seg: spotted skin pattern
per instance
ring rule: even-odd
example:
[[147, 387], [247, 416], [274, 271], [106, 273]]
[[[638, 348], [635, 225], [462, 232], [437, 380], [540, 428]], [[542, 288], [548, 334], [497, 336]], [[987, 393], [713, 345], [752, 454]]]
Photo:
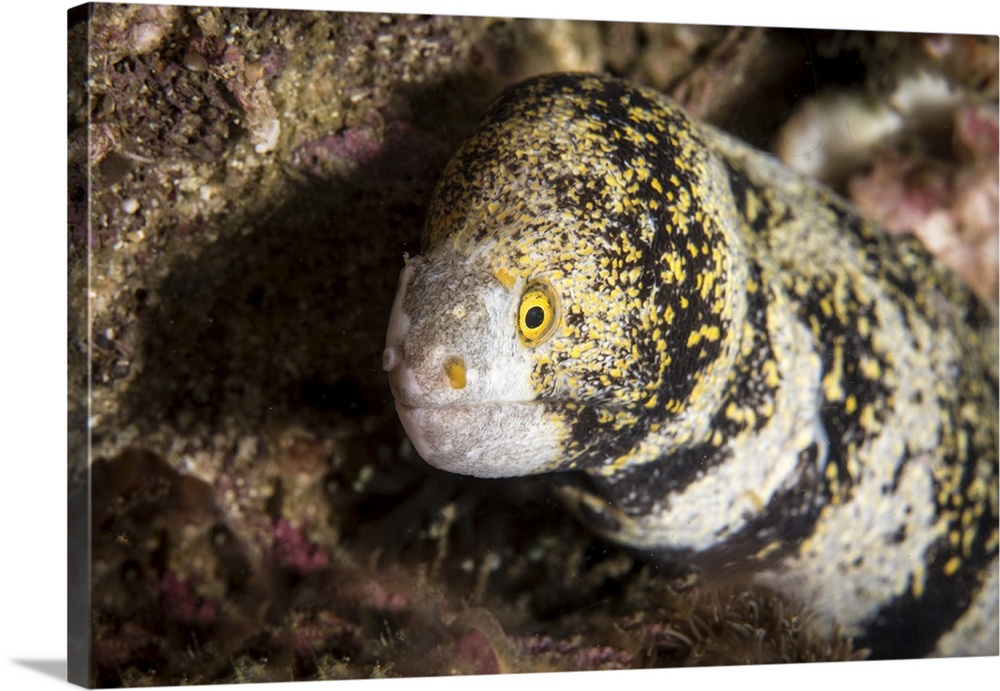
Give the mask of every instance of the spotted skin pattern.
[[456, 154], [438, 186], [428, 218], [422, 256], [407, 259], [390, 319], [384, 360], [401, 420], [420, 455], [433, 466], [482, 477], [565, 471], [560, 491], [573, 511], [610, 539], [695, 566], [705, 574], [765, 583], [807, 603], [819, 628], [837, 628], [878, 657], [998, 654], [997, 317], [911, 239], [890, 239], [835, 195], [744, 144], [690, 118], [665, 96], [620, 81], [591, 75], [559, 74], [530, 79], [504, 92]]

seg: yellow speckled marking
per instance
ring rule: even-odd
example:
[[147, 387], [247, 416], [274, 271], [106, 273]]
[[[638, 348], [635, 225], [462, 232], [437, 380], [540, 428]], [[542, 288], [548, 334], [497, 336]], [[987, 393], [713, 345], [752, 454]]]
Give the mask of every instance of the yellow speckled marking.
[[464, 363], [460, 358], [451, 358], [446, 364], [446, 373], [451, 387], [457, 390], [464, 389], [467, 383], [466, 378], [466, 371]]

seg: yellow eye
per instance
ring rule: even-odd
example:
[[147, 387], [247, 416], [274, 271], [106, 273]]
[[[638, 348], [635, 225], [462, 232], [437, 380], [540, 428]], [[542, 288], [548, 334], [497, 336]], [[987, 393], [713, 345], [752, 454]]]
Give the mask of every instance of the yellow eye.
[[530, 347], [537, 346], [549, 337], [553, 331], [556, 322], [557, 302], [551, 288], [547, 283], [537, 282], [532, 282], [527, 287], [521, 298], [517, 321], [518, 331], [524, 343]]

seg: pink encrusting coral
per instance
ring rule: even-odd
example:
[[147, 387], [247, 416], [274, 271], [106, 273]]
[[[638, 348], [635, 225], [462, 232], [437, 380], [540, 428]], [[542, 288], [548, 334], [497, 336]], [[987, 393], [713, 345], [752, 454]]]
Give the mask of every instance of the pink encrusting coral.
[[160, 577], [160, 589], [165, 613], [169, 616], [187, 623], [204, 624], [214, 622], [218, 613], [218, 604], [200, 596], [192, 585], [173, 572], [168, 571]]
[[288, 567], [301, 574], [307, 574], [327, 566], [330, 560], [330, 555], [327, 549], [310, 541], [303, 529], [295, 526], [289, 520], [282, 518], [276, 521], [274, 527], [274, 541], [273, 545], [276, 558], [283, 565]]

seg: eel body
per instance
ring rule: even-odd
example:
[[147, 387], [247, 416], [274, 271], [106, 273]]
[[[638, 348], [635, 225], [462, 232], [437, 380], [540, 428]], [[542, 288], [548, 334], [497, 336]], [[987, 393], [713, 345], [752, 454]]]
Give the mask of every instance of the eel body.
[[699, 123], [657, 92], [595, 75], [557, 74], [527, 80], [503, 93], [449, 163], [430, 207], [422, 255], [406, 259], [389, 322], [384, 360], [400, 419], [421, 458], [443, 470], [484, 477], [555, 473], [570, 508], [607, 538], [695, 566], [707, 575], [735, 577], [776, 588], [805, 603], [820, 627], [837, 627], [876, 657], [998, 654], [997, 318], [995, 308], [981, 303], [910, 238], [890, 238], [833, 193], [710, 126]]

